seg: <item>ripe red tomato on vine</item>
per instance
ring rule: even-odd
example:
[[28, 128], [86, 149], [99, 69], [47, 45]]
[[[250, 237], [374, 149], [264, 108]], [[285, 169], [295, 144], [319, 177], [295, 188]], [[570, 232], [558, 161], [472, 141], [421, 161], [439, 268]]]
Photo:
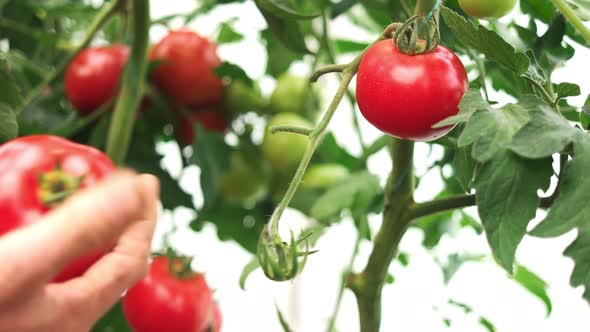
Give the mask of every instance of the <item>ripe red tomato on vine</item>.
[[111, 45], [102, 47], [91, 47], [84, 50], [79, 53], [68, 66], [65, 73], [64, 82], [66, 95], [74, 107], [82, 114], [89, 114], [107, 102], [117, 94], [121, 73], [128, 59], [130, 50], [126, 45]]
[[[148, 275], [128, 291], [122, 300], [124, 315], [135, 332], [160, 332], [164, 331], [185, 332], [206, 332], [210, 326], [221, 323], [220, 314], [216, 321], [215, 306], [212, 297], [212, 293], [203, 274], [191, 272], [187, 262], [177, 258], [170, 263], [168, 257], [156, 257], [152, 263]], [[170, 268], [179, 270], [172, 272]]]
[[448, 133], [453, 127], [431, 128], [438, 122], [459, 112], [458, 106], [468, 87], [468, 80], [465, 68], [459, 58], [450, 50], [440, 45], [432, 52], [416, 55], [408, 55], [400, 52], [392, 40], [384, 40], [370, 47], [362, 59], [358, 71], [356, 92], [359, 108], [364, 117], [377, 128], [386, 133], [399, 138], [415, 141], [431, 141]]
[[[93, 186], [115, 170], [115, 167], [108, 157], [101, 152], [91, 147], [74, 143], [59, 137], [44, 135], [17, 138], [0, 146], [0, 188], [11, 188], [0, 190], [0, 236], [9, 232], [34, 223], [69, 196], [79, 190]], [[97, 252], [80, 258], [68, 266], [58, 275], [54, 278], [54, 282], [62, 282], [81, 275], [95, 262], [102, 256], [104, 252]]]
[[187, 106], [206, 106], [217, 105], [221, 102], [223, 91], [223, 84], [221, 79], [215, 75], [214, 70], [222, 63], [217, 54], [216, 44], [188, 29], [172, 31], [158, 43], [154, 46], [150, 53], [149, 60], [161, 62], [152, 73], [152, 77], [156, 85], [177, 104]]

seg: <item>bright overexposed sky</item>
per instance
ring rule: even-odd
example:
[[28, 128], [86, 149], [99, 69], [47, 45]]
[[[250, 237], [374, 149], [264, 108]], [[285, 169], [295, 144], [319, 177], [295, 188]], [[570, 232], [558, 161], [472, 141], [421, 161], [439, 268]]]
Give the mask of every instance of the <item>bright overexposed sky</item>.
[[[525, 238], [517, 253], [517, 261], [539, 275], [549, 283], [549, 295], [553, 302], [553, 311], [548, 318], [543, 304], [515, 282], [489, 257], [482, 262], [466, 264], [446, 286], [435, 258], [444, 260], [451, 253], [490, 254], [484, 235], [476, 235], [471, 229], [459, 229], [444, 237], [435, 251], [431, 253], [421, 246], [422, 232], [411, 228], [402, 242], [400, 250], [409, 255], [409, 266], [403, 267], [395, 261], [390, 269], [396, 281], [384, 289], [382, 331], [475, 332], [486, 331], [478, 322], [480, 314], [494, 323], [499, 332], [550, 331], [590, 332], [590, 306], [581, 297], [582, 289], [573, 289], [568, 283], [574, 262], [562, 256], [562, 252], [575, 236], [575, 231], [557, 239]], [[322, 332], [332, 311], [342, 269], [347, 264], [355, 238], [355, 229], [350, 220], [345, 220], [331, 227], [317, 244], [318, 253], [311, 256], [303, 273], [294, 282], [278, 283], [266, 279], [259, 270], [252, 274], [243, 292], [239, 287], [238, 280], [242, 268], [253, 257], [233, 242], [219, 242], [213, 225], [208, 225], [198, 234], [185, 227], [191, 217], [190, 212], [181, 210], [173, 214], [180, 228], [171, 240], [182, 253], [195, 255], [195, 269], [205, 272], [219, 302], [224, 316], [224, 332], [262, 331], [267, 332], [281, 331], [275, 311], [275, 304], [282, 309], [295, 332]], [[245, 35], [245, 40], [239, 43], [221, 46], [218, 51], [223, 59], [241, 65], [250, 76], [257, 79], [263, 77], [267, 56], [257, 34], [266, 26], [251, 0], [242, 4], [226, 6], [194, 21], [190, 27], [201, 34], [213, 38], [221, 22], [237, 17], [233, 27]], [[583, 96], [571, 100], [579, 107], [590, 92], [587, 65], [590, 54], [588, 49], [579, 47], [575, 57], [553, 75], [554, 82], [575, 82], [581, 85]], [[352, 131], [350, 106], [343, 102], [330, 127], [340, 143], [354, 153], [360, 150]], [[358, 332], [357, 304], [352, 294], [346, 291], [336, 328], [341, 332]], [[158, 17], [191, 11], [197, 3], [193, 0], [152, 0], [152, 16]], [[333, 22], [333, 36], [369, 41], [375, 37], [355, 28], [342, 17]], [[432, 198], [443, 185], [436, 171], [427, 174], [416, 194], [418, 201]], [[183, 188], [194, 194], [196, 203], [201, 202], [197, 167], [192, 167], [185, 171], [182, 181]], [[369, 169], [384, 181], [391, 163], [386, 153], [382, 151], [369, 161]], [[426, 144], [418, 144], [416, 154], [417, 173], [422, 174], [427, 161], [440, 157], [442, 151], [435, 149], [429, 157]], [[172, 144], [160, 146], [166, 153], [165, 164], [174, 172], [179, 173], [178, 149]], [[326, 99], [334, 92], [337, 81], [333, 77], [320, 79]], [[306, 222], [300, 213], [289, 211], [283, 220], [293, 227]], [[363, 132], [368, 143], [381, 134], [361, 118]], [[362, 269], [371, 249], [371, 244], [363, 243], [355, 269]], [[470, 305], [476, 313], [468, 314], [447, 303], [450, 299]], [[160, 235], [171, 226], [171, 215], [167, 214], [162, 219], [159, 230]], [[163, 27], [154, 27], [151, 40], [156, 41], [167, 33]], [[268, 93], [274, 84], [272, 79], [266, 78], [262, 82], [263, 90]], [[371, 226], [377, 230], [380, 222], [380, 216], [371, 216]], [[508, 101], [503, 93], [493, 93], [492, 98], [502, 102]], [[305, 73], [306, 67], [299, 64], [293, 71]], [[453, 320], [449, 328], [443, 324], [444, 317]], [[470, 207], [469, 212], [476, 216], [476, 210]], [[182, 23], [174, 21], [172, 25], [176, 28]]]

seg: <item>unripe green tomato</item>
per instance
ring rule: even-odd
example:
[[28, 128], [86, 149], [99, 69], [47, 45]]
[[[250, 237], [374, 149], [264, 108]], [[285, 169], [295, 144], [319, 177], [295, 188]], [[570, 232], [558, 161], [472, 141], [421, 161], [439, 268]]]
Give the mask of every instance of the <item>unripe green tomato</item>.
[[318, 189], [325, 188], [349, 176], [350, 172], [347, 168], [339, 164], [323, 164], [319, 165], [314, 165], [309, 168], [306, 173], [300, 186], [305, 189]]
[[512, 11], [516, 4], [518, 0], [459, 0], [459, 3], [462, 9], [468, 14], [473, 17], [484, 19], [490, 19], [503, 17]]
[[287, 74], [284, 74], [278, 78], [276, 87], [270, 98], [269, 110], [273, 113], [284, 113], [309, 114], [317, 112], [316, 107], [317, 97], [313, 88], [311, 87], [308, 79], [304, 77]]
[[266, 103], [261, 93], [259, 86], [254, 82], [252, 87], [242, 80], [234, 80], [224, 90], [223, 102], [225, 110], [235, 115], [253, 111], [255, 112], [265, 107]]
[[280, 125], [288, 125], [308, 128], [312, 128], [312, 124], [301, 116], [293, 113], [280, 113], [271, 118], [267, 125], [266, 131], [262, 143], [262, 154], [264, 159], [268, 161], [275, 170], [281, 173], [286, 174], [292, 173], [298, 166], [305, 152], [308, 140], [308, 137], [299, 134], [280, 132], [274, 134], [270, 133], [270, 127]]
[[254, 164], [248, 163], [237, 153], [231, 154], [231, 163], [230, 170], [226, 173], [222, 175], [220, 188], [221, 192], [226, 199], [235, 203], [246, 206], [254, 205], [265, 197], [268, 193], [270, 185], [271, 176], [270, 171], [267, 166], [261, 163]]

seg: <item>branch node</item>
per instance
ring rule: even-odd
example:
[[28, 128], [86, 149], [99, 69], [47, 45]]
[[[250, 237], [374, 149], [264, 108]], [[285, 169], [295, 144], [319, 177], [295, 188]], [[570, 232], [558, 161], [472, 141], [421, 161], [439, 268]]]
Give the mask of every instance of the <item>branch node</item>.
[[327, 65], [317, 69], [311, 76], [310, 79], [311, 82], [317, 82], [318, 79], [322, 76], [328, 73], [336, 72], [343, 73], [346, 69], [348, 65], [344, 64], [330, 64], [332, 65]]

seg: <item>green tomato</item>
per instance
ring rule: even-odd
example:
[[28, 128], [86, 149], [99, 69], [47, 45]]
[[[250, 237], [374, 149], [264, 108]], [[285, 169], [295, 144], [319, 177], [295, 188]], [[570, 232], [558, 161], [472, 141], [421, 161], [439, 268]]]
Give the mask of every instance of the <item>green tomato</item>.
[[237, 115], [253, 111], [254, 112], [259, 111], [267, 105], [261, 93], [259, 86], [254, 82], [252, 87], [242, 80], [234, 80], [225, 88], [224, 92], [223, 101], [224, 109], [232, 114]]
[[230, 201], [245, 206], [251, 206], [265, 198], [268, 193], [270, 185], [271, 175], [267, 165], [260, 163], [247, 162], [239, 153], [234, 152], [231, 156], [230, 170], [221, 177], [220, 191], [225, 198]]
[[305, 189], [319, 189], [328, 187], [333, 184], [349, 176], [350, 172], [347, 168], [339, 164], [323, 164], [319, 165], [314, 165], [309, 168], [306, 173], [300, 186]]
[[271, 118], [268, 124], [262, 144], [262, 154], [264, 159], [268, 161], [275, 170], [281, 173], [286, 174], [292, 173], [297, 167], [305, 152], [308, 140], [306, 136], [293, 133], [280, 132], [275, 134], [271, 134], [269, 129], [271, 126], [284, 125], [289, 125], [308, 128], [312, 128], [312, 124], [301, 116], [293, 113], [280, 113]]
[[286, 74], [284, 74], [278, 78], [276, 87], [270, 98], [269, 110], [273, 113], [294, 113], [298, 114], [309, 115], [317, 113], [317, 103], [318, 99], [317, 94], [310, 84], [308, 78]]
[[512, 11], [516, 4], [518, 0], [459, 0], [459, 3], [462, 9], [468, 14], [474, 17], [484, 19], [500, 18], [506, 15]]

